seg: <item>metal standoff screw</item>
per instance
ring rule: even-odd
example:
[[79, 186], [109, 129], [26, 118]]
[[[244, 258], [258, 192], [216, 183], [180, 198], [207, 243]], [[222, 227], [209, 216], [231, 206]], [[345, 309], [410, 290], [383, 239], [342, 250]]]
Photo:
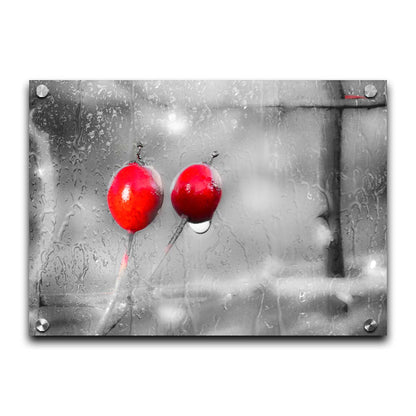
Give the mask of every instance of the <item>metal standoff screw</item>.
[[48, 330], [50, 326], [49, 322], [45, 319], [43, 318], [41, 318], [36, 321], [36, 330], [39, 332], [43, 333], [47, 331]]
[[376, 87], [372, 84], [369, 84], [365, 86], [364, 93], [365, 97], [370, 99], [375, 97], [377, 95], [377, 91]]
[[364, 328], [366, 332], [370, 333], [374, 332], [377, 328], [378, 326], [377, 322], [373, 319], [367, 319], [364, 324]]
[[37, 97], [41, 98], [45, 98], [49, 93], [49, 90], [47, 86], [43, 84], [39, 84], [36, 89], [36, 93]]

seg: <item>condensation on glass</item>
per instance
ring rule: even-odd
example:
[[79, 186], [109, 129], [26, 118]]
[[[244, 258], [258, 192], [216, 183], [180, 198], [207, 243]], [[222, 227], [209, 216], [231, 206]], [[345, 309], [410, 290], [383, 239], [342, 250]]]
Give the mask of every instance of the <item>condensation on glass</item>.
[[[387, 123], [386, 82], [380, 81], [31, 81], [29, 88], [29, 283], [30, 335], [92, 335], [112, 295], [115, 279], [128, 242], [128, 234], [113, 221], [107, 206], [107, 189], [112, 177], [127, 161], [134, 160], [138, 142], [144, 143], [143, 156], [161, 175], [165, 191], [164, 203], [155, 221], [135, 236], [127, 272], [133, 288], [128, 313], [122, 314], [108, 335], [386, 335], [387, 269]], [[213, 163], [224, 181], [222, 199], [207, 231], [202, 233], [187, 225], [150, 284], [148, 279], [180, 219], [170, 204], [170, 186], [177, 173], [190, 164], [208, 160], [214, 149], [220, 153]], [[369, 318], [377, 321], [377, 330], [367, 333], [363, 325]], [[36, 330], [36, 321], [46, 319], [50, 327], [43, 334]], [[364, 94], [368, 84], [376, 88], [376, 96], [367, 99]], [[46, 85], [48, 92], [44, 98], [37, 95], [38, 85]]]

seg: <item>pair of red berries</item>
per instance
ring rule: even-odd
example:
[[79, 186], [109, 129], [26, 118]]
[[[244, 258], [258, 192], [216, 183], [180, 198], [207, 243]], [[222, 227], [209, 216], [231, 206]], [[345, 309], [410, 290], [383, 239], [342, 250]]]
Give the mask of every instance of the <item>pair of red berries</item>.
[[[152, 166], [145, 166], [141, 163], [139, 151], [138, 156], [139, 161], [130, 163], [116, 174], [110, 185], [107, 198], [110, 211], [116, 222], [130, 233], [134, 233], [146, 227], [153, 221], [162, 205], [164, 193], [161, 178], [157, 171]], [[192, 223], [199, 223], [211, 220], [221, 198], [221, 179], [218, 173], [211, 165], [212, 159], [219, 154], [214, 152], [209, 162], [189, 166], [180, 172], [174, 181], [171, 193], [171, 202], [176, 212], [183, 218]]]

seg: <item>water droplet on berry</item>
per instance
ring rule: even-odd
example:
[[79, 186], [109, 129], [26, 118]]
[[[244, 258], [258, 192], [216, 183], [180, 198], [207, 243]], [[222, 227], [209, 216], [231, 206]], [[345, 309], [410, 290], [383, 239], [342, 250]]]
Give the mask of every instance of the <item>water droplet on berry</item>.
[[195, 233], [200, 234], [206, 233], [209, 229], [211, 225], [211, 220], [200, 223], [192, 223], [188, 222], [188, 223], [190, 227]]

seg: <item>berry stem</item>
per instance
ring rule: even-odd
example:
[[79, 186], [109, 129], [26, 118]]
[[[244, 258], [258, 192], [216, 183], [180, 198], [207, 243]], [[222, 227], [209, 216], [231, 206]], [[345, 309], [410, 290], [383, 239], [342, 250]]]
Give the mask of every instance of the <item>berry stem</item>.
[[[130, 234], [129, 246], [121, 264], [119, 273], [117, 277], [113, 296], [102, 318], [101, 319], [96, 331], [96, 335], [105, 335], [120, 322], [127, 312], [127, 306], [132, 307], [132, 288], [130, 284], [128, 290], [129, 294], [127, 298], [129, 302], [127, 303], [117, 311], [114, 311], [116, 305], [116, 301], [119, 296], [120, 287], [124, 272], [127, 266], [128, 258], [130, 254], [132, 237], [135, 234]], [[148, 287], [148, 291], [154, 291], [155, 287], [160, 286], [160, 278], [157, 285], [151, 283], [152, 278], [156, 275], [168, 254], [182, 232], [188, 220], [186, 216], [182, 216], [181, 220], [175, 230], [166, 247], [162, 256], [148, 279], [143, 279], [143, 281]]]
[[144, 146], [145, 145], [141, 142], [138, 142], [136, 146], [137, 148], [136, 154], [136, 158], [135, 162], [141, 166], [145, 166], [145, 163], [142, 157], [141, 153]]
[[99, 322], [94, 335], [102, 336], [107, 334], [121, 319], [126, 314], [128, 303], [131, 307], [131, 287], [128, 288], [127, 302], [123, 304], [123, 292], [122, 287], [125, 280], [124, 279], [132, 247], [134, 237], [135, 233], [129, 233], [128, 246], [121, 262], [120, 268], [116, 279], [113, 294], [108, 304], [106, 309]]
[[141, 152], [144, 146], [142, 142], [139, 142], [137, 145], [137, 151], [136, 155], [139, 162], [141, 163], [142, 161], [141, 156]]
[[219, 156], [219, 152], [218, 151], [214, 151], [211, 153], [210, 160], [207, 162], [206, 163], [211, 166], [213, 162], [214, 159]]
[[151, 280], [158, 271], [163, 263], [167, 255], [175, 243], [182, 232], [188, 220], [187, 216], [182, 216], [180, 222], [176, 228], [166, 247], [162, 256], [157, 264], [155, 268], [152, 272], [147, 281], [150, 282], [150, 286], [152, 287], [151, 282]]
[[[166, 247], [162, 256], [157, 264], [155, 268], [147, 280], [146, 284], [148, 285], [149, 289], [154, 289], [154, 285], [152, 285], [151, 281], [154, 276], [159, 270], [165, 259], [167, 255], [175, 243], [182, 232], [185, 226], [188, 221], [187, 217], [183, 215], [180, 222], [175, 230]], [[213, 151], [208, 162], [205, 164], [212, 165], [214, 159], [219, 156], [219, 151]]]

